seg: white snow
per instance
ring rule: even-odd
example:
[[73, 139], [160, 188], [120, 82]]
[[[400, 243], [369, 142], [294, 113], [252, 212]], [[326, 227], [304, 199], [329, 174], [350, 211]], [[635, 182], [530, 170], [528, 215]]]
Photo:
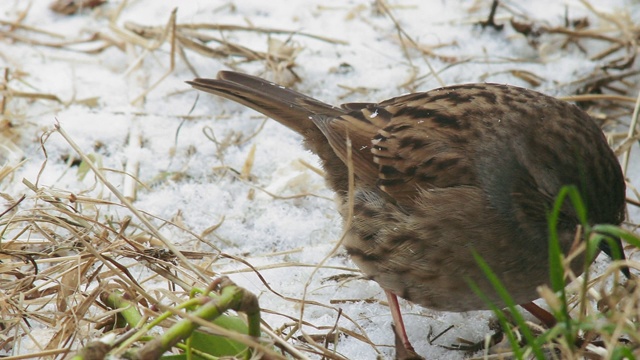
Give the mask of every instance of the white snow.
[[[35, 183], [45, 158], [40, 143], [41, 133], [52, 130], [57, 120], [84, 152], [98, 155], [104, 168], [124, 171], [125, 163], [136, 157], [140, 165], [139, 177], [151, 190], [139, 189], [135, 207], [168, 220], [179, 216], [182, 225], [197, 234], [222, 221], [215, 234], [205, 237], [223, 252], [241, 256], [257, 268], [274, 290], [286, 297], [310, 300], [327, 306], [305, 305], [304, 320], [319, 326], [333, 327], [340, 308], [344, 314], [338, 325], [358, 333], [363, 329], [376, 348], [348, 335], [341, 337], [336, 350], [349, 359], [374, 359], [378, 351], [387, 359], [394, 354], [390, 312], [386, 306], [352, 299], [385, 300], [382, 290], [373, 282], [360, 279], [338, 282], [324, 279], [337, 274], [359, 274], [342, 249], [328, 259], [324, 268], [313, 274], [313, 266], [329, 255], [341, 236], [341, 221], [323, 178], [299, 160], [319, 167], [318, 158], [303, 149], [300, 136], [270, 119], [255, 136], [265, 118], [238, 104], [193, 90], [184, 81], [195, 77], [178, 55], [174, 70], [136, 106], [130, 102], [170, 70], [170, 47], [166, 42], [156, 51], [146, 53], [141, 47], [128, 54], [114, 47], [95, 54], [31, 45], [0, 36], [0, 60], [13, 76], [8, 85], [12, 90], [57, 94], [63, 102], [12, 98], [7, 105], [20, 136], [15, 142], [28, 161], [0, 184], [0, 191], [17, 199], [21, 194], [34, 195], [21, 183], [23, 178]], [[372, 0], [247, 0], [231, 2], [197, 0], [129, 1], [114, 25], [121, 28], [128, 21], [149, 26], [165, 26], [173, 9], [177, 8], [178, 23], [212, 23], [284, 29], [340, 40], [348, 44], [331, 43], [295, 34], [273, 34], [269, 37], [301, 47], [293, 69], [303, 80], [294, 86], [299, 91], [335, 105], [345, 102], [378, 101], [409, 92], [402, 86], [416, 74], [416, 92], [442, 86], [429, 70], [431, 65], [445, 84], [485, 81], [531, 87], [528, 83], [512, 75], [511, 70], [526, 70], [543, 79], [537, 90], [553, 95], [573, 94], [573, 81], [587, 76], [599, 64], [588, 57], [604, 49], [602, 42], [583, 40], [588, 56], [572, 45], [562, 49], [564, 36], [544, 34], [537, 49], [508, 25], [509, 14], [500, 8], [497, 21], [506, 25], [501, 32], [472, 24], [487, 18], [490, 1], [391, 1], [388, 7], [405, 32], [421, 45], [441, 57], [436, 59], [409, 48], [410, 63], [397, 40], [398, 33], [389, 17], [375, 12]], [[418, 353], [430, 359], [461, 359], [465, 354], [427, 343], [427, 334], [456, 326], [435, 343], [449, 346], [459, 337], [478, 342], [485, 335], [491, 312], [440, 313], [401, 301], [408, 332]], [[97, 32], [113, 35], [108, 19], [122, 2], [112, 1], [97, 9], [68, 17], [52, 13], [44, 0], [27, 1], [0, 1], [0, 20], [13, 20], [32, 3], [23, 23], [70, 38], [86, 38]], [[61, 135], [54, 133], [45, 142], [49, 160], [39, 177], [38, 185], [99, 196], [118, 202], [104, 186], [96, 186], [92, 174], [79, 179], [76, 167], [68, 168], [62, 157], [76, 155]], [[549, 1], [505, 2], [511, 9], [552, 26], [563, 26], [565, 10], [571, 18], [588, 17], [592, 27], [609, 25], [589, 11], [581, 1]], [[237, 262], [223, 261], [211, 265], [213, 271], [230, 274], [231, 279], [259, 296], [262, 307], [297, 318], [301, 311], [299, 303], [282, 299], [267, 289], [256, 275]], [[243, 62], [236, 59], [206, 57], [187, 49], [185, 53], [200, 77], [214, 77], [219, 70], [232, 69], [273, 79], [263, 62]], [[261, 52], [268, 49], [268, 35], [244, 31], [223, 31], [210, 34]], [[603, 12], [626, 12], [637, 24], [640, 12], [633, 0], [592, 0], [594, 7]], [[162, 231], [182, 250], [214, 252], [185, 233], [168, 227]], [[265, 314], [265, 320], [274, 328], [291, 321], [283, 315]], [[242, 180], [238, 174], [243, 168], [254, 145], [256, 150], [249, 176]], [[141, 149], [127, 145], [133, 127], [137, 127], [143, 143]], [[119, 172], [109, 171], [106, 177], [122, 191], [124, 176]], [[0, 164], [16, 164], [20, 160], [8, 152], [0, 153]], [[17, 345], [12, 356], [34, 351], [28, 343]], [[112, 207], [117, 219], [129, 214], [124, 208]], [[640, 170], [636, 155], [632, 154], [631, 167], [636, 175]], [[97, 104], [91, 107], [76, 101], [96, 97]], [[75, 45], [75, 49], [94, 49], [97, 43]], [[305, 331], [314, 334], [329, 331], [306, 327]], [[142, 70], [131, 66], [142, 55]], [[52, 42], [52, 37], [29, 35]], [[640, 176], [632, 176], [637, 187]], [[52, 336], [47, 329], [41, 335]]]

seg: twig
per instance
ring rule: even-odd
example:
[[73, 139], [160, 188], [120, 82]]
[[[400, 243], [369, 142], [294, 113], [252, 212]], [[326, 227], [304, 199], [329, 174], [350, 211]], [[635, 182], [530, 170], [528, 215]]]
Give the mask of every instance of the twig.
[[[627, 138], [633, 138], [636, 132], [640, 114], [640, 92], [637, 96], [637, 98], [631, 120], [627, 136]], [[623, 166], [623, 172], [625, 175], [627, 174], [628, 166], [631, 154], [631, 147], [629, 150], [624, 153], [622, 162]]]
[[162, 241], [167, 248], [168, 248], [181, 260], [182, 264], [194, 273], [198, 275], [202, 281], [207, 282], [209, 278], [206, 276], [185, 257], [176, 246], [161, 233], [158, 230], [138, 209], [134, 207], [128, 199], [112, 184], [108, 181], [100, 169], [98, 169], [66, 132], [57, 122], [55, 128], [63, 137], [74, 150], [87, 164], [98, 178], [134, 215], [139, 221], [143, 223], [152, 234]]
[[229, 31], [243, 31], [273, 34], [282, 34], [297, 35], [307, 37], [325, 42], [342, 45], [348, 45], [349, 42], [342, 40], [307, 33], [303, 32], [272, 28], [250, 27], [236, 25], [214, 24], [204, 23], [197, 23], [193, 24], [179, 24], [178, 29], [193, 29], [198, 30], [200, 29], [222, 31], [226, 30]]

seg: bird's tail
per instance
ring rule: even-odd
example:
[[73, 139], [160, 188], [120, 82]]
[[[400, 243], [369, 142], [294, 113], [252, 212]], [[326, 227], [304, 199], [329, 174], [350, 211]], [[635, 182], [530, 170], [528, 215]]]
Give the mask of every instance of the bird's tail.
[[334, 118], [345, 114], [348, 110], [337, 108], [292, 90], [257, 77], [235, 72], [222, 71], [218, 73], [217, 79], [207, 79], [199, 78], [186, 82], [196, 89], [215, 94], [237, 102], [253, 109], [279, 122], [303, 136], [305, 146], [320, 157], [325, 170], [328, 183], [337, 193], [346, 194], [348, 189], [348, 172], [344, 162], [335, 152], [322, 130], [317, 124], [324, 125], [327, 119]]
[[302, 135], [308, 140], [315, 138], [322, 135], [320, 131], [310, 118], [314, 115], [337, 116], [344, 114], [345, 110], [337, 108], [307, 96], [298, 92], [260, 78], [245, 74], [227, 71], [220, 71], [215, 79], [196, 78], [192, 81], [186, 81], [194, 88], [220, 96], [237, 102], [253, 109], [279, 122]]

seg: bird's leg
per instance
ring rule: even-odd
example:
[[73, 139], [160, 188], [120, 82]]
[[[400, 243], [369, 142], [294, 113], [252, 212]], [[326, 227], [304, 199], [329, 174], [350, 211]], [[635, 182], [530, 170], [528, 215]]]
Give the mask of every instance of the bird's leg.
[[535, 304], [534, 302], [524, 303], [519, 305], [526, 310], [543, 323], [548, 328], [554, 327], [557, 323], [556, 319], [549, 312]]
[[[423, 359], [415, 351], [408, 338], [400, 310], [398, 300], [396, 295], [389, 291], [385, 290], [385, 293], [387, 297], [394, 325], [393, 328], [396, 339], [396, 359]], [[401, 344], [403, 348], [398, 348]]]
[[414, 351], [414, 349], [410, 342], [408, 338], [400, 310], [398, 300], [396, 295], [389, 291], [385, 290], [385, 293], [387, 297], [392, 317], [393, 322], [395, 326], [395, 331], [401, 340], [405, 348], [410, 351]]

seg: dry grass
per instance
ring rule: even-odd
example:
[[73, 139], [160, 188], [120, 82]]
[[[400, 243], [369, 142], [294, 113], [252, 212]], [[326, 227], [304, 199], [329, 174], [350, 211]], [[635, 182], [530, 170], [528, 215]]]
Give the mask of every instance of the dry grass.
[[[2, 118], [0, 122], [0, 148], [10, 155], [0, 157], [0, 182], [21, 181], [32, 192], [21, 199], [4, 192], [0, 216], [1, 239], [0, 248], [0, 348], [7, 349], [30, 337], [30, 327], [48, 328], [52, 336], [45, 341], [31, 336], [37, 348], [31, 357], [55, 356], [61, 358], [109, 332], [121, 337], [130, 336], [115, 325], [116, 313], [100, 300], [101, 294], [118, 290], [135, 300], [145, 317], [158, 317], [160, 307], [180, 304], [194, 287], [207, 288], [212, 278], [221, 275], [216, 270], [231, 262], [242, 265], [240, 271], [260, 272], [265, 269], [253, 266], [245, 259], [227, 254], [209, 239], [215, 233], [216, 225], [198, 235], [184, 226], [176, 219], [163, 219], [135, 208], [136, 165], [127, 170], [132, 181], [122, 193], [107, 180], [96, 159], [88, 157], [61, 128], [57, 128], [90, 176], [106, 189], [102, 196], [88, 196], [89, 189], [57, 189], [40, 186], [38, 178], [31, 182], [14, 177], [22, 156], [18, 143], [22, 133], [7, 103], [18, 98], [37, 99], [63, 103], [57, 95], [15, 91], [10, 85], [25, 75], [7, 68], [2, 87]], [[174, 12], [162, 26], [146, 27], [131, 23], [122, 27], [116, 26], [117, 12], [112, 15], [110, 33], [99, 31], [79, 39], [70, 39], [22, 22], [27, 13], [17, 19], [1, 21], [0, 37], [37, 46], [58, 48], [95, 54], [112, 47], [132, 52], [130, 72], [140, 71], [142, 59], [155, 53], [165, 43], [171, 44], [166, 73], [148, 84], [139, 84], [140, 92], [131, 102], [136, 105], [174, 71], [176, 61], [187, 63], [194, 75], [199, 72], [188, 62], [193, 53], [217, 59], [232, 68], [243, 62], [262, 62], [269, 78], [285, 85], [303, 81], [294, 70], [301, 47], [296, 40], [303, 38], [345, 45], [347, 41], [294, 31], [220, 24], [178, 24]], [[639, 160], [629, 150], [640, 138], [637, 125], [640, 100], [637, 90], [638, 69], [634, 65], [640, 28], [624, 13], [600, 13], [582, 1], [604, 25], [593, 29], [587, 19], [567, 19], [565, 26], [542, 24], [505, 5], [497, 6], [497, 16], [485, 20], [490, 8], [483, 6], [471, 9], [469, 23], [511, 26], [526, 37], [542, 56], [568, 46], [580, 46], [584, 39], [608, 43], [607, 50], [594, 54], [585, 49], [584, 56], [601, 62], [590, 74], [567, 85], [576, 89], [576, 95], [567, 98], [589, 111], [601, 124], [622, 162], [626, 174], [629, 162]], [[581, 346], [549, 341], [550, 354], [562, 359], [613, 357], [613, 351], [622, 341], [637, 355], [640, 341], [629, 329], [637, 329], [640, 318], [640, 288], [632, 283], [619, 285], [617, 262], [603, 274], [590, 278], [586, 288], [577, 282], [569, 302], [574, 308], [572, 314], [583, 321]], [[339, 335], [346, 335], [376, 347], [361, 328], [356, 332], [337, 326], [318, 326], [290, 316], [290, 323], [276, 330], [263, 323], [263, 337], [276, 348], [263, 347], [274, 358], [320, 356], [331, 359], [341, 359], [334, 342]], [[398, 47], [414, 71], [399, 87], [414, 91], [429, 77], [438, 77], [438, 73], [430, 63], [434, 59], [448, 63], [442, 71], [476, 59], [472, 57], [459, 58], [437, 54], [440, 48], [449, 44], [428, 45], [417, 42], [402, 26], [396, 8], [380, 0], [374, 3], [375, 9], [354, 9], [350, 16], [357, 19], [365, 11], [376, 11], [396, 26]], [[289, 34], [288, 41], [270, 40], [267, 53], [228, 41], [221, 33], [248, 31], [266, 34]], [[201, 252], [180, 251], [161, 229], [195, 240], [211, 251]], [[519, 59], [507, 59], [509, 73], [536, 86], [546, 81], [543, 77], [519, 68]], [[278, 296], [299, 304], [304, 312], [305, 306], [334, 307], [307, 300], [303, 294], [294, 299], [277, 293], [264, 281], [265, 287]], [[237, 178], [257, 190], [279, 197], [252, 183], [249, 177], [253, 159], [249, 158]], [[632, 188], [633, 197], [628, 200], [629, 206], [640, 207], [640, 191]], [[424, 75], [414, 63], [425, 61], [432, 71]], [[543, 289], [544, 298], [554, 307], [556, 296]], [[317, 329], [315, 334], [300, 332], [301, 325]], [[214, 139], [222, 157], [227, 145]], [[639, 224], [625, 223], [624, 227], [635, 233]], [[638, 249], [629, 246], [626, 253], [632, 257]], [[309, 264], [280, 264], [276, 266], [316, 266]], [[637, 274], [640, 263], [628, 262]], [[46, 151], [48, 133], [43, 135], [43, 151]], [[92, 98], [72, 101], [92, 104]], [[266, 313], [278, 313], [272, 309], [261, 309]], [[352, 269], [339, 269], [350, 276]]]

